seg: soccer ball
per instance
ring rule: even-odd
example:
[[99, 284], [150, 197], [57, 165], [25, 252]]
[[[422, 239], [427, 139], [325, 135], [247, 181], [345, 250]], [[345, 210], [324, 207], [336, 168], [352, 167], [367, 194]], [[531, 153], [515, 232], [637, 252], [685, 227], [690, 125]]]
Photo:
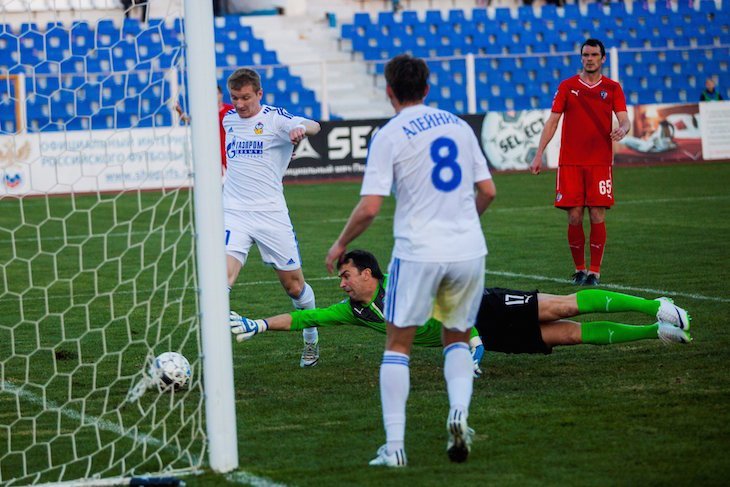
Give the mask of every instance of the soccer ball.
[[150, 367], [150, 376], [160, 388], [164, 390], [171, 389], [178, 390], [186, 386], [192, 375], [190, 363], [182, 354], [175, 352], [164, 352], [155, 358]]

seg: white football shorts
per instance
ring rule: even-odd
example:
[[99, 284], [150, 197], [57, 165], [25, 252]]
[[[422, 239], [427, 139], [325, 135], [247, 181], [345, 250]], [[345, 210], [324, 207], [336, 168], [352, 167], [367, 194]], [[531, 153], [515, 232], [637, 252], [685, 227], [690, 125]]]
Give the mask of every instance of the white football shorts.
[[298, 269], [302, 266], [297, 239], [288, 212], [284, 211], [273, 211], [249, 212], [238, 210], [224, 210], [224, 221], [226, 253], [245, 264], [251, 246], [255, 243], [259, 249], [263, 262], [278, 270], [289, 271]]
[[445, 263], [417, 262], [393, 258], [389, 266], [389, 275], [384, 304], [386, 321], [398, 327], [421, 326], [432, 316], [442, 322], [444, 327], [451, 330], [466, 331], [474, 325], [478, 313], [484, 286], [484, 274], [485, 256], [465, 261]]

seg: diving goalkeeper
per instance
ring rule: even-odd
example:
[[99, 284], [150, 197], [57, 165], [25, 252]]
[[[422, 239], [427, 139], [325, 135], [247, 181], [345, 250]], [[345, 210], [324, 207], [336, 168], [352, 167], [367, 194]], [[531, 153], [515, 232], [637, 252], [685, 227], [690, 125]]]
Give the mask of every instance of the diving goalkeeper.
[[[597, 289], [587, 289], [566, 296], [498, 288], [485, 288], [470, 343], [477, 373], [484, 350], [507, 353], [551, 353], [553, 347], [582, 344], [607, 345], [647, 339], [660, 339], [665, 342], [688, 343], [692, 340], [689, 333], [690, 317], [685, 310], [675, 305], [667, 298], [651, 300], [625, 294]], [[263, 319], [252, 320], [231, 311], [230, 326], [238, 341], [243, 341], [268, 330], [284, 331], [297, 330], [315, 326], [353, 325], [367, 327], [382, 333], [387, 331], [382, 312], [387, 280], [373, 254], [363, 250], [352, 250], [344, 255], [338, 266], [340, 286], [350, 298], [329, 307], [296, 311]], [[636, 311], [656, 318], [657, 322], [649, 325], [630, 325], [608, 321], [578, 322], [566, 319], [580, 314], [597, 312], [608, 313]], [[420, 346], [441, 347], [441, 323], [432, 317], [424, 326], [418, 328], [413, 343]]]

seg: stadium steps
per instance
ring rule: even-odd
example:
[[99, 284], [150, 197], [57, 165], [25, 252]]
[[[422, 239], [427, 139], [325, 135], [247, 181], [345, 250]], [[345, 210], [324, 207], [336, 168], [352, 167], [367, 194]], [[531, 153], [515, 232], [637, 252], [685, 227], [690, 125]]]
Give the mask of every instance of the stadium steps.
[[327, 82], [329, 97], [330, 113], [346, 119], [389, 117], [393, 115], [393, 109], [387, 101], [382, 88], [375, 85], [373, 76], [367, 72], [367, 66], [363, 63], [352, 59], [350, 54], [339, 50], [337, 29], [330, 28], [324, 19], [317, 21], [308, 16], [289, 17], [283, 16], [265, 16], [263, 17], [246, 17], [243, 22], [251, 26], [257, 38], [264, 39], [266, 47], [276, 51], [281, 63], [288, 65], [292, 74], [301, 77], [304, 85], [316, 92], [318, 100], [322, 99], [323, 91], [321, 69], [321, 62], [326, 60], [328, 73]]

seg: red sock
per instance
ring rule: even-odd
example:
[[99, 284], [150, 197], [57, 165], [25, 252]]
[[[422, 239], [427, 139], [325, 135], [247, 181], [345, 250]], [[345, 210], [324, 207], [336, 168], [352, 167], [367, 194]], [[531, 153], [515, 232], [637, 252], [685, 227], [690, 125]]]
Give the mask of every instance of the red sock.
[[585, 270], [585, 252], [584, 254], [585, 236], [582, 224], [574, 225], [568, 224], [568, 241], [573, 260], [574, 260], [576, 270]]
[[606, 237], [606, 231], [605, 222], [599, 223], [591, 223], [590, 244], [590, 254], [591, 260], [589, 269], [591, 273], [600, 274], [600, 269], [605, 247]]

